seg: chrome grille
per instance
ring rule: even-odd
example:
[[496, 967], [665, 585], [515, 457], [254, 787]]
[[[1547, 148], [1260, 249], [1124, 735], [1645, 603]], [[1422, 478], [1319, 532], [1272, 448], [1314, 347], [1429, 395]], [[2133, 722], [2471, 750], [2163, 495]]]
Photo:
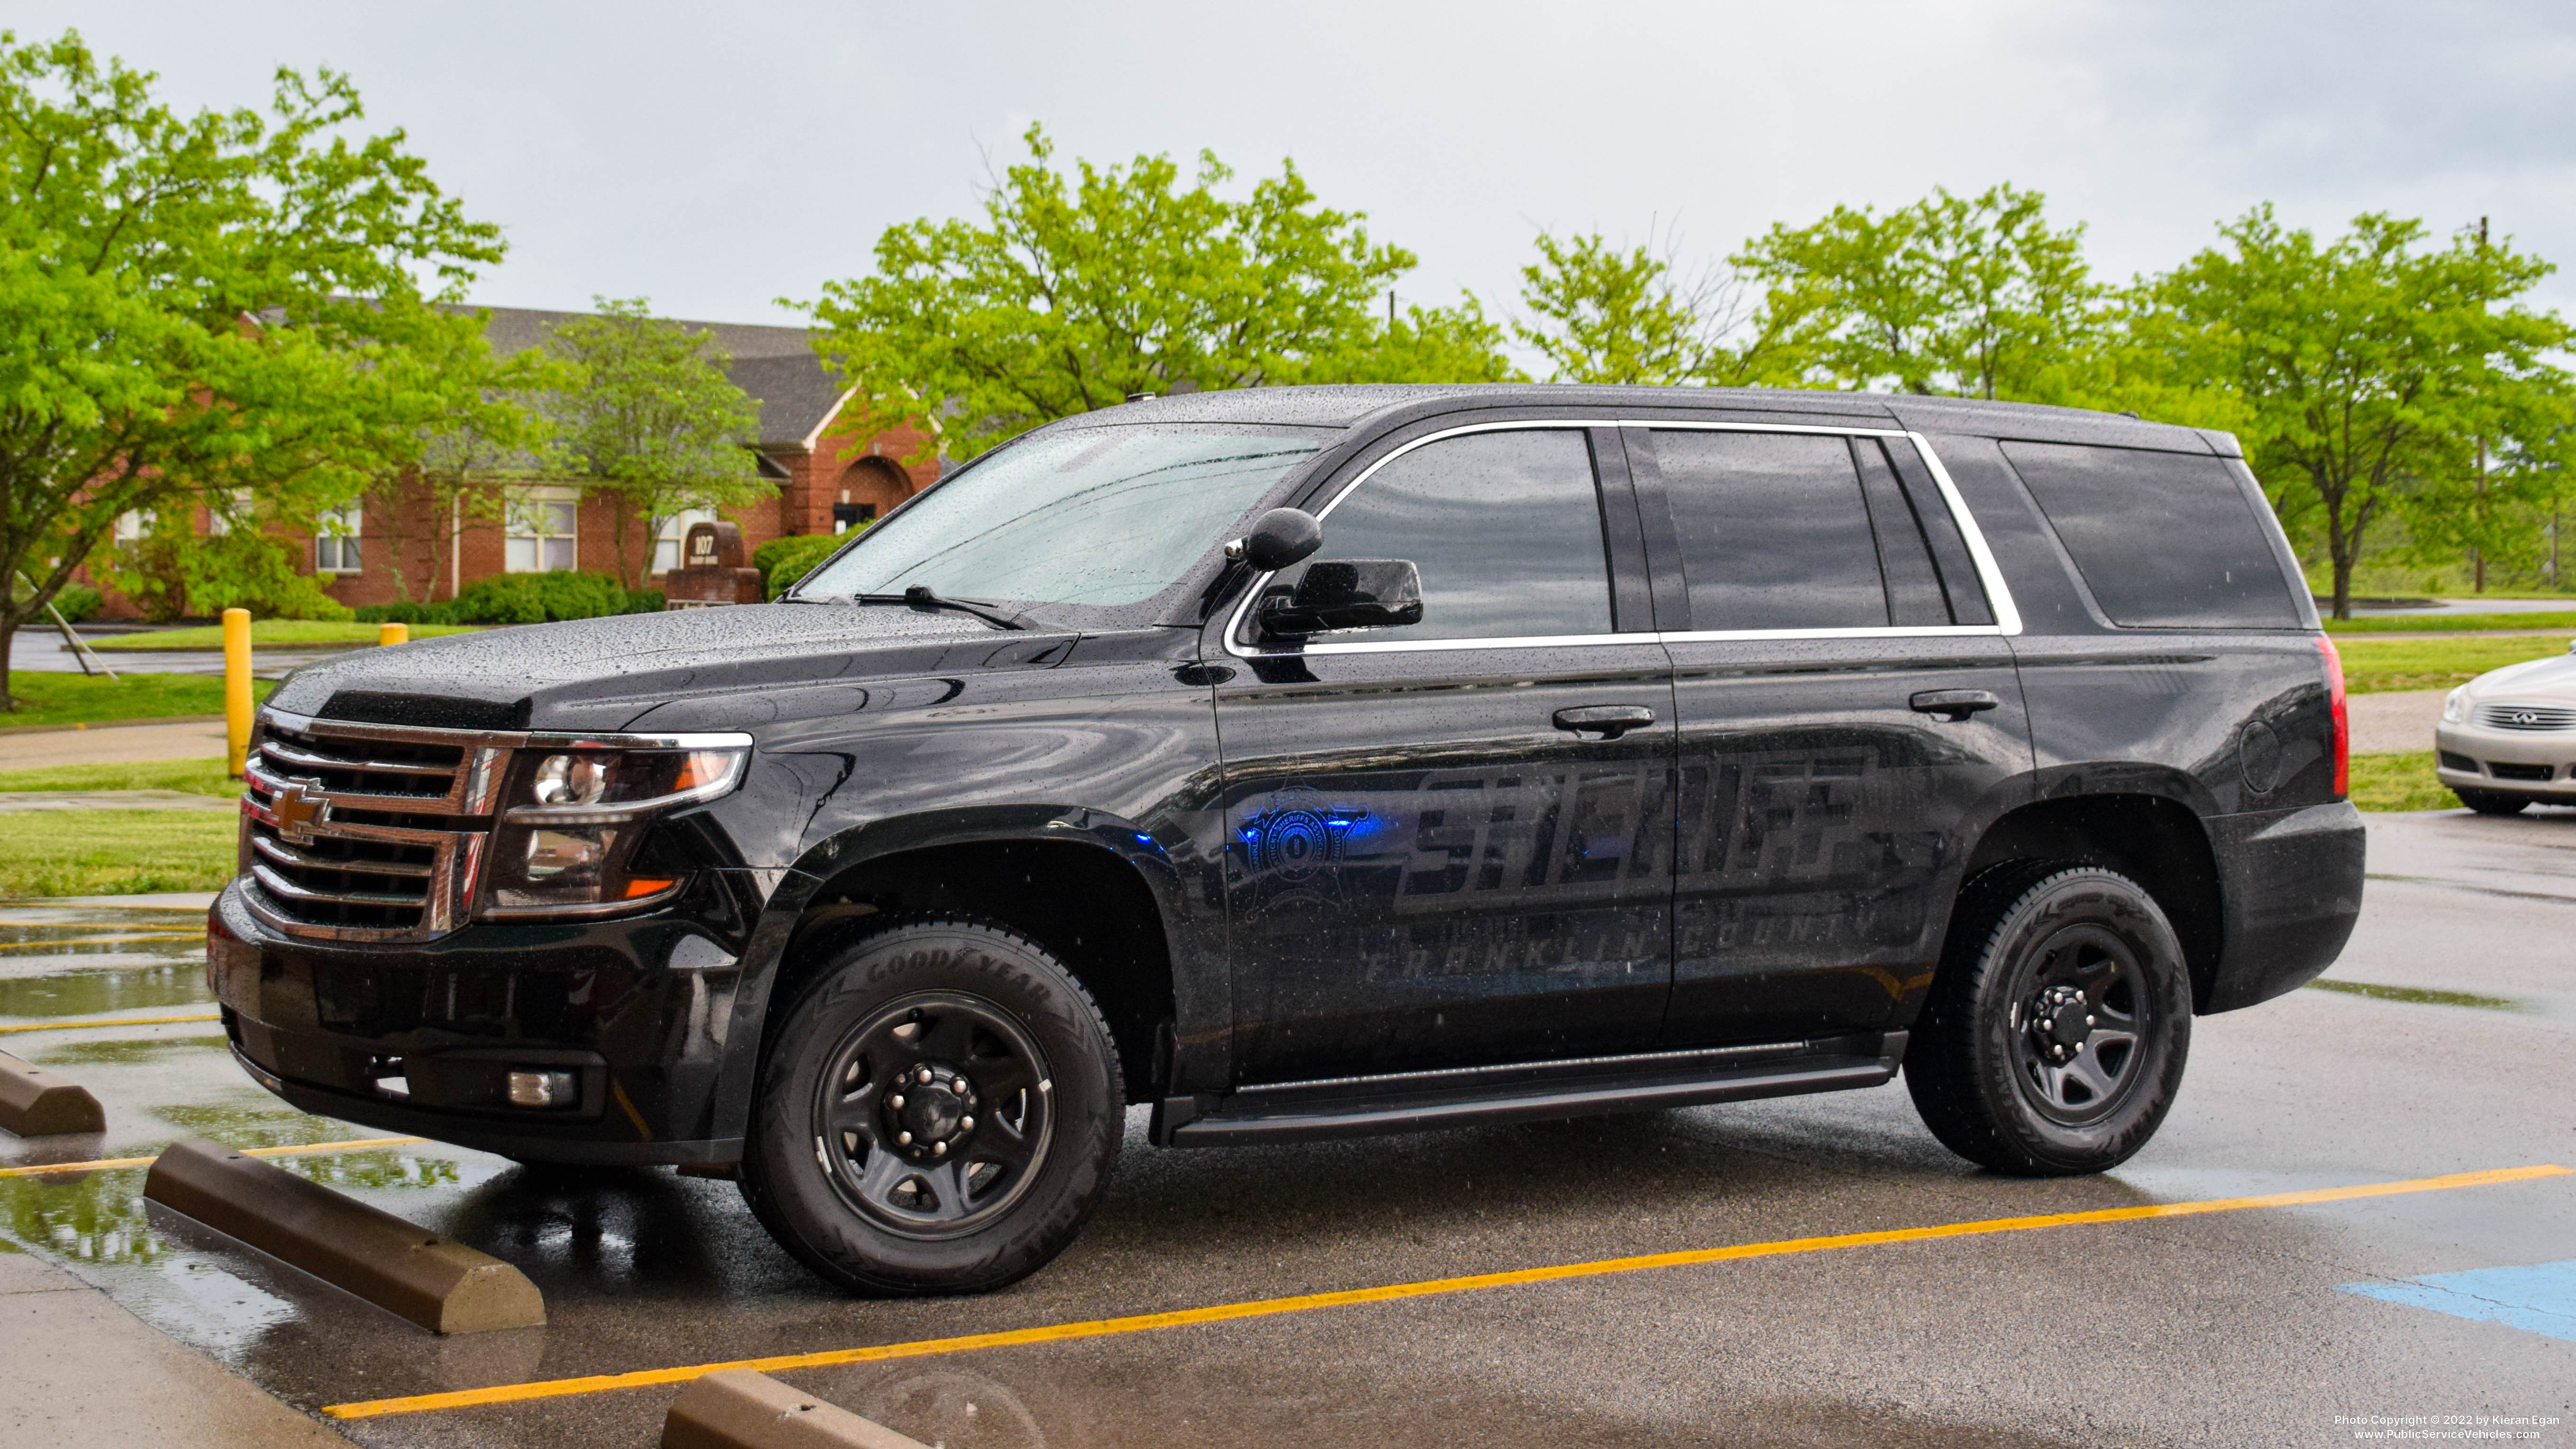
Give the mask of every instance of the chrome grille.
[[273, 712], [262, 714], [258, 741], [246, 768], [239, 864], [249, 904], [263, 919], [286, 933], [330, 939], [385, 941], [429, 939], [462, 925], [470, 905], [490, 819], [509, 753], [505, 743], [473, 732], [338, 723]]
[[2484, 728], [2528, 732], [2554, 732], [2576, 730], [2576, 707], [2500, 703], [2479, 705], [2474, 721]]
[[319, 719], [263, 709], [245, 775], [237, 866], [244, 902], [263, 922], [289, 935], [344, 941], [402, 942], [427, 940], [464, 926], [473, 909], [480, 870], [515, 751], [749, 749], [750, 736], [730, 733], [588, 734], [390, 726]]

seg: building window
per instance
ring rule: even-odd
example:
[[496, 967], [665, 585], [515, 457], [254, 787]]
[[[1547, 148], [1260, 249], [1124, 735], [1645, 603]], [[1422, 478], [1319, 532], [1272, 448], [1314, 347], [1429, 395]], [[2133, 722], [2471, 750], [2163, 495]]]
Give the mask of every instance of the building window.
[[663, 574], [680, 566], [682, 544], [689, 528], [698, 523], [711, 523], [717, 521], [717, 514], [709, 509], [686, 510], [667, 521], [656, 541], [651, 573]]
[[227, 507], [208, 506], [207, 537], [223, 537], [229, 535], [237, 521], [248, 522], [253, 518], [254, 508], [252, 490], [245, 488], [231, 491]]
[[345, 508], [319, 515], [314, 541], [316, 573], [354, 573], [362, 570], [360, 543], [362, 511], [359, 505], [353, 503]]
[[577, 525], [578, 491], [568, 487], [533, 487], [509, 491], [506, 513], [505, 571], [515, 573], [571, 570], [577, 566]]
[[114, 526], [114, 541], [118, 543], [137, 543], [143, 538], [149, 525], [153, 520], [153, 514], [140, 510], [130, 510], [118, 516]]

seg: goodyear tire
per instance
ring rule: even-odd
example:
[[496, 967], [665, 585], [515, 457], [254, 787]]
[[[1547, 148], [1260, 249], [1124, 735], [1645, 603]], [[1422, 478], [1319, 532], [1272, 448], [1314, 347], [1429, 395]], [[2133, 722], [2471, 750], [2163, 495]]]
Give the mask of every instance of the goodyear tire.
[[999, 925], [968, 919], [896, 921], [839, 951], [773, 1016], [740, 1176], [744, 1197], [771, 1236], [820, 1276], [872, 1296], [965, 1293], [996, 1289], [1037, 1270], [1065, 1248], [1092, 1212], [1114, 1165], [1125, 1125], [1119, 1060], [1099, 1009], [1073, 975], [1043, 947]]
[[2175, 1100], [2187, 1057], [2192, 1002], [2188, 971], [2176, 935], [2153, 897], [2128, 877], [2096, 867], [2018, 866], [1989, 871], [1965, 891], [1905, 1069], [1909, 1090], [1926, 1125], [1953, 1152], [1998, 1172], [2033, 1177], [2101, 1172], [2130, 1157], [2151, 1138]]

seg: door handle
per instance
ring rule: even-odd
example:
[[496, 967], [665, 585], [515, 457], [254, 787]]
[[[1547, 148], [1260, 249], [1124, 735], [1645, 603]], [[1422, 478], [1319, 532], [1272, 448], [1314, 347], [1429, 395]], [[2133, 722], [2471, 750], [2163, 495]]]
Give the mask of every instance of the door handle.
[[1938, 716], [1950, 722], [1966, 720], [1977, 712], [1998, 708], [2001, 702], [1997, 695], [1989, 691], [1978, 689], [1942, 690], [1918, 692], [1911, 696], [1910, 706], [1913, 711]]
[[1615, 740], [1628, 731], [1652, 726], [1656, 719], [1654, 711], [1644, 706], [1618, 705], [1573, 707], [1556, 710], [1552, 718], [1556, 728], [1589, 737], [1597, 734], [1602, 739]]

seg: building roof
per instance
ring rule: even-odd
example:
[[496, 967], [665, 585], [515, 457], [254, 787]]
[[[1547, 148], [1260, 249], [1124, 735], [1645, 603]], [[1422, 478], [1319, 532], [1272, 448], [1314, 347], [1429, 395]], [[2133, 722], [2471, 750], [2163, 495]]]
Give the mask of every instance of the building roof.
[[759, 403], [759, 446], [765, 450], [802, 447], [817, 427], [831, 416], [848, 389], [842, 379], [826, 371], [810, 348], [798, 355], [739, 358], [727, 370], [733, 382]]
[[[759, 424], [757, 445], [762, 451], [798, 450], [830, 416], [847, 389], [825, 368], [813, 350], [814, 331], [801, 327], [680, 320], [680, 327], [711, 334], [713, 343], [729, 356], [728, 377], [758, 404]], [[485, 335], [496, 353], [504, 355], [545, 344], [554, 326], [595, 313], [494, 307], [481, 309], [489, 314]]]
[[[697, 321], [674, 319], [681, 328], [712, 334], [714, 342], [734, 359], [812, 356], [811, 343], [815, 333], [803, 327]], [[491, 307], [477, 309], [490, 314], [485, 335], [497, 353], [505, 355], [545, 343], [552, 328], [569, 321], [598, 315], [589, 312]]]

